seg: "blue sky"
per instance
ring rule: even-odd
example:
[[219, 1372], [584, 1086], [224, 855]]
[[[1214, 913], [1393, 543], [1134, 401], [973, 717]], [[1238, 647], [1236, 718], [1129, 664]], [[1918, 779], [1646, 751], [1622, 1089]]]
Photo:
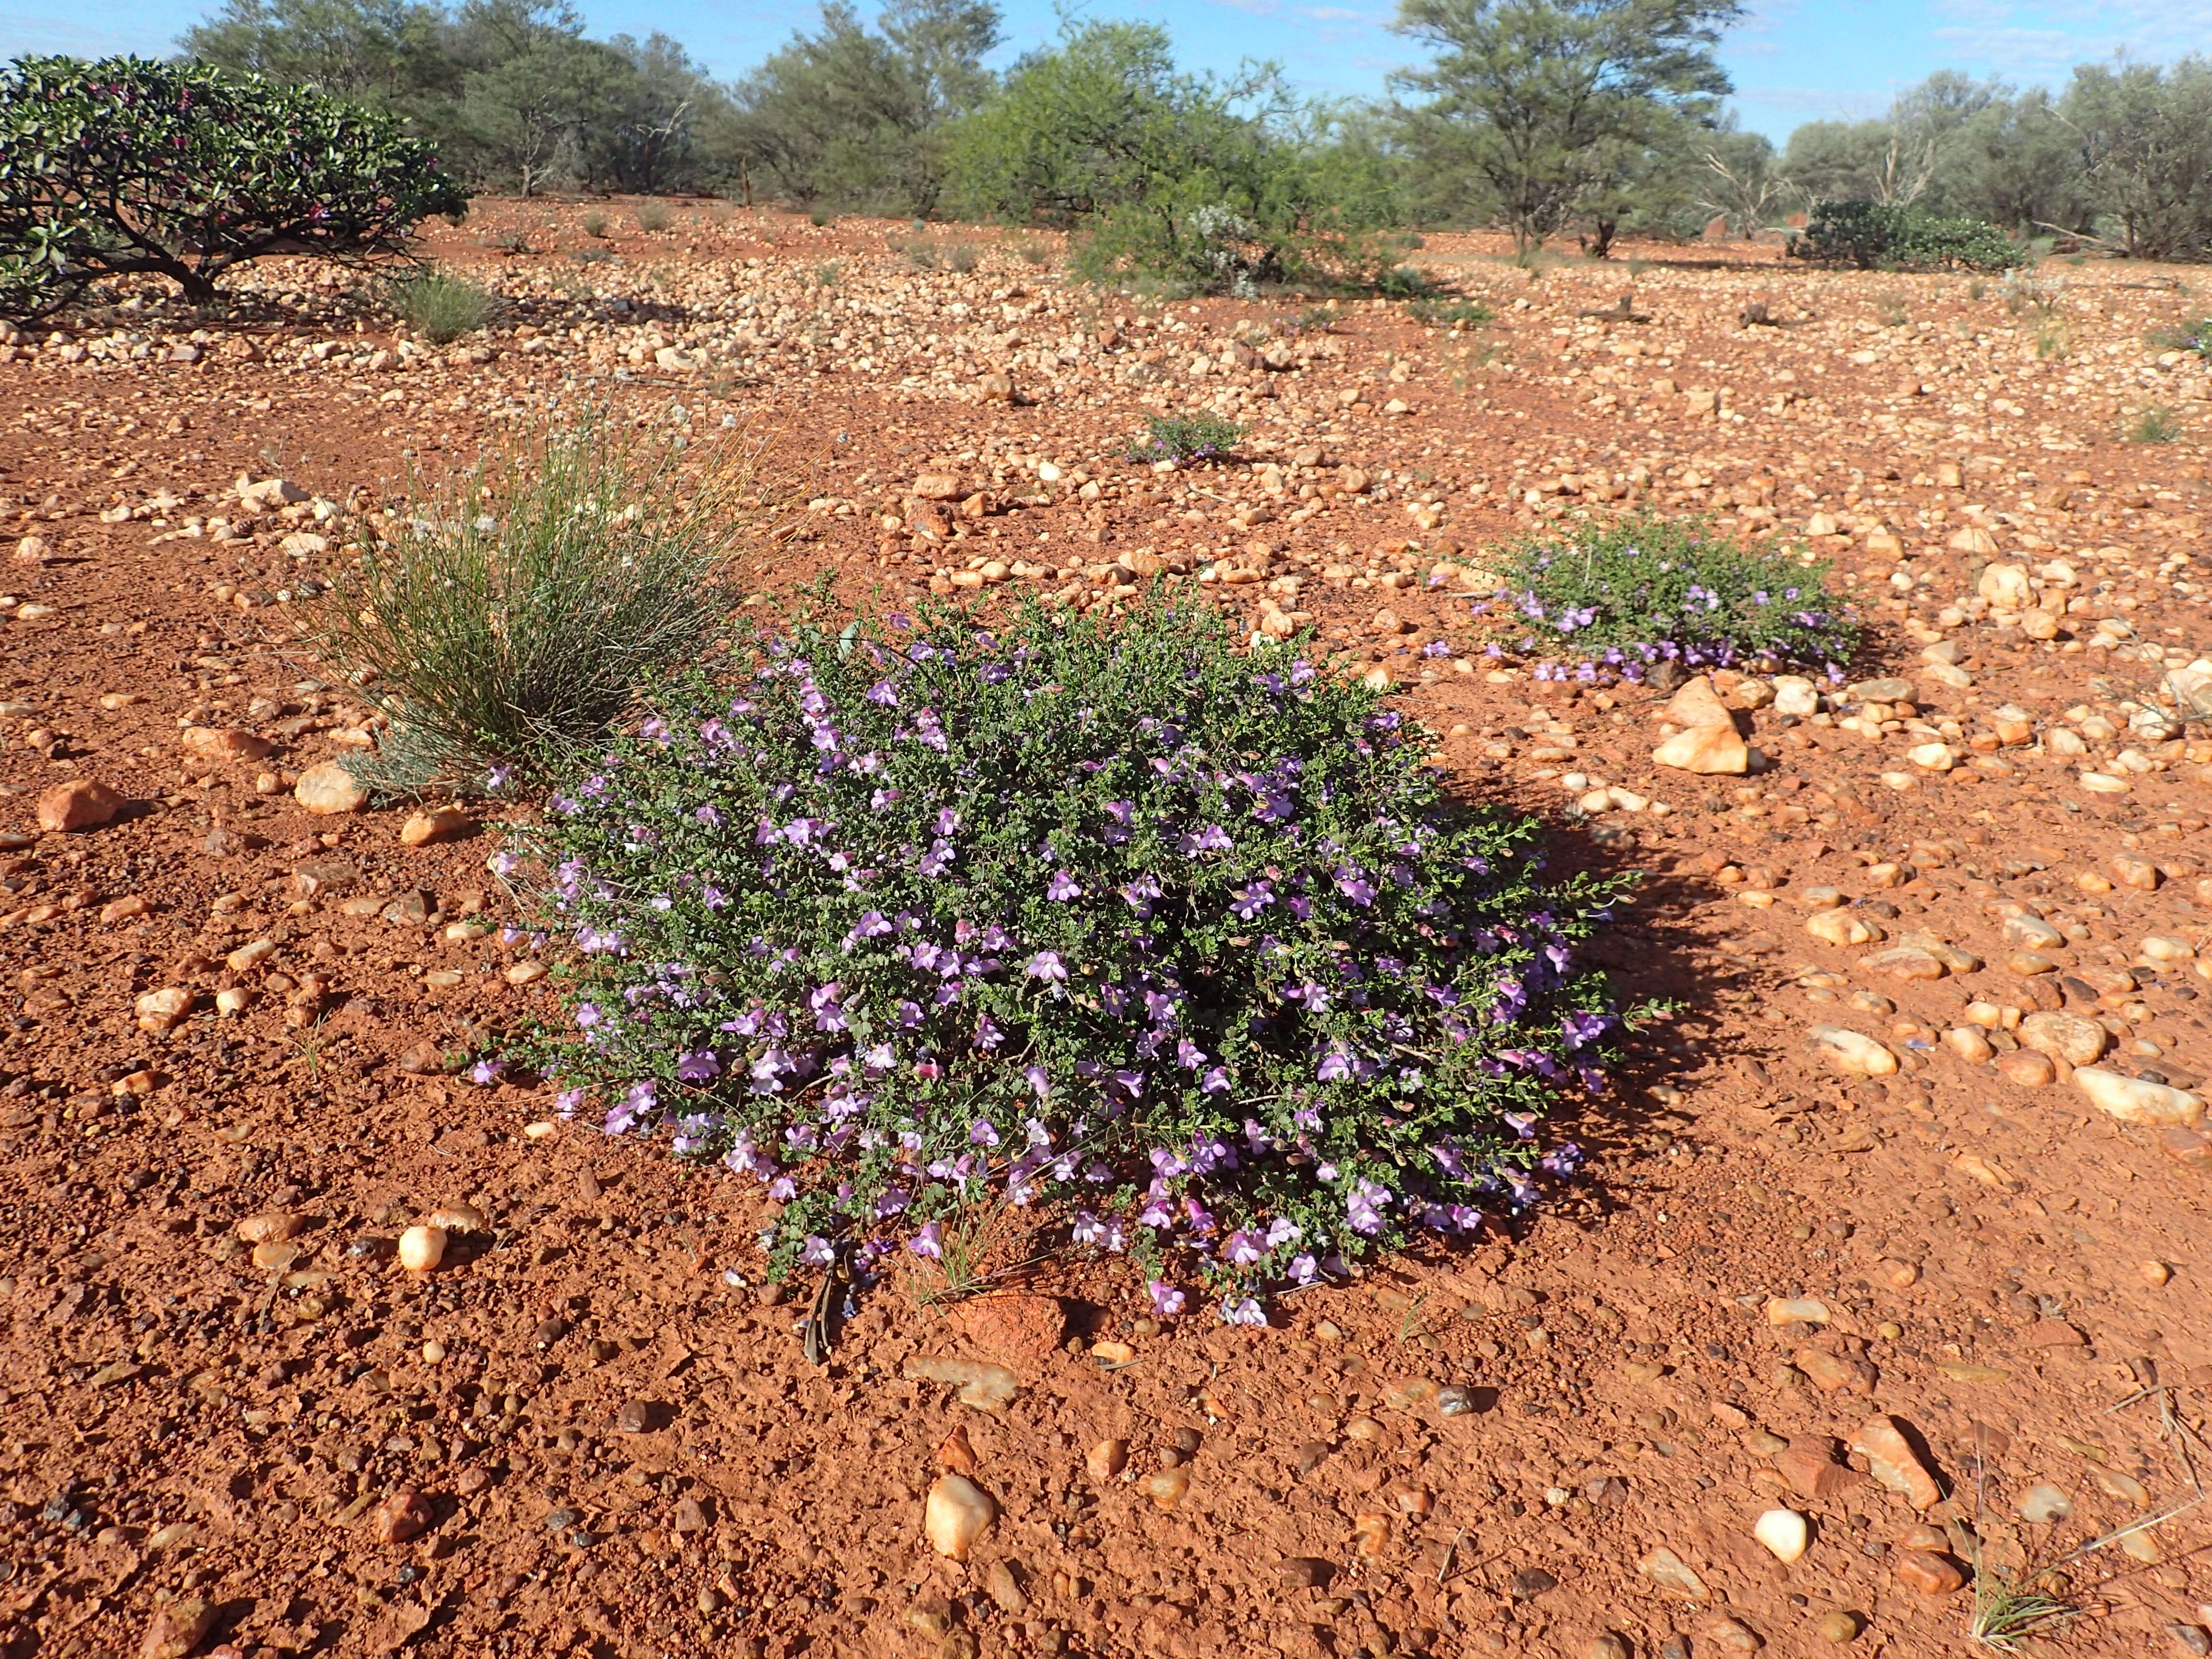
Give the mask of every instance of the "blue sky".
[[[1782, 138], [1799, 120], [1879, 114], [1893, 92], [1942, 67], [2027, 83], [2062, 82], [2072, 64], [2121, 52], [2153, 62], [2212, 49], [2212, 0], [1755, 0], [1753, 16], [1730, 35], [1723, 54], [1738, 89], [1736, 104], [1744, 125]], [[1360, 95], [1378, 93], [1389, 70], [1411, 60], [1407, 45], [1386, 29], [1392, 6], [1347, 0], [1096, 0], [1091, 13], [1154, 19], [1170, 26], [1185, 63], [1225, 70], [1246, 57], [1275, 58], [1302, 88], [1316, 93]], [[816, 15], [814, 6], [789, 0], [581, 0], [592, 33], [669, 32], [719, 74], [735, 75]], [[27, 52], [165, 52], [193, 9], [167, 0], [103, 0], [90, 9], [33, 0], [0, 0], [0, 57]], [[1008, 16], [1008, 56], [1048, 39], [1057, 27], [1051, 0], [1001, 0]]]

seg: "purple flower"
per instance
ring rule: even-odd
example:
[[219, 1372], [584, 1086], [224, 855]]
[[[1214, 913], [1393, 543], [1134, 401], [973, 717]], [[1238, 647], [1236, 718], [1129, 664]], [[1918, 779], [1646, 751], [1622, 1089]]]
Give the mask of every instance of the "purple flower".
[[995, 1147], [1000, 1144], [1000, 1137], [994, 1124], [988, 1118], [976, 1120], [971, 1126], [969, 1138], [971, 1144]]
[[685, 1082], [702, 1083], [713, 1080], [720, 1074], [721, 1067], [719, 1058], [710, 1050], [701, 1049], [686, 1053], [679, 1057], [677, 1070], [678, 1079]]
[[1221, 1310], [1223, 1322], [1234, 1325], [1265, 1326], [1267, 1322], [1266, 1315], [1257, 1299], [1248, 1296], [1240, 1299], [1231, 1297], [1224, 1298]]
[[1048, 885], [1046, 897], [1055, 902], [1065, 902], [1080, 896], [1083, 890], [1067, 871], [1063, 870], [1055, 872]]
[[493, 1060], [484, 1060], [477, 1062], [471, 1068], [469, 1074], [471, 1080], [479, 1085], [487, 1085], [495, 1081], [502, 1069], [503, 1062]]
[[1185, 1293], [1161, 1281], [1155, 1280], [1149, 1283], [1148, 1289], [1156, 1310], [1163, 1316], [1171, 1317], [1181, 1314], [1186, 1304]]
[[1025, 1080], [1040, 1100], [1048, 1098], [1051, 1091], [1049, 1079], [1044, 1068], [1039, 1065], [1032, 1064], [1026, 1067], [1024, 1073]]
[[1024, 975], [1048, 981], [1065, 981], [1069, 976], [1058, 952], [1045, 951], [1036, 953], [1025, 966]]
[[809, 1235], [805, 1241], [800, 1259], [806, 1265], [824, 1266], [834, 1261], [836, 1253], [829, 1241], [817, 1236]]
[[942, 1224], [937, 1222], [931, 1222], [923, 1226], [908, 1243], [907, 1248], [914, 1254], [929, 1259], [941, 1259], [943, 1253], [941, 1240]]
[[1232, 911], [1241, 919], [1247, 921], [1253, 920], [1261, 909], [1274, 902], [1270, 885], [1267, 881], [1255, 880], [1244, 888], [1232, 890], [1231, 896]]
[[1265, 1249], [1261, 1242], [1249, 1230], [1241, 1229], [1231, 1235], [1225, 1242], [1223, 1255], [1232, 1264], [1238, 1267], [1250, 1266], [1263, 1259]]

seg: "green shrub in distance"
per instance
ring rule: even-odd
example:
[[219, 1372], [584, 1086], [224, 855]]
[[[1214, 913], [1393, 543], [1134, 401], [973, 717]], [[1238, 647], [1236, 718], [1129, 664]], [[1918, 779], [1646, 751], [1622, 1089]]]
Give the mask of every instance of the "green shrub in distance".
[[609, 222], [606, 214], [601, 211], [592, 210], [586, 213], [581, 216], [580, 226], [586, 235], [594, 239], [605, 237]]
[[1476, 301], [1419, 298], [1409, 302], [1407, 308], [1409, 318], [1427, 326], [1448, 328], [1462, 328], [1478, 326], [1493, 320], [1493, 313], [1488, 307]]
[[0, 71], [0, 315], [42, 316], [73, 301], [88, 284], [114, 275], [155, 274], [171, 279], [196, 303], [214, 301], [222, 278], [241, 264], [273, 254], [317, 254], [356, 266], [404, 254], [415, 226], [430, 215], [464, 216], [468, 192], [439, 169], [428, 145], [408, 136], [399, 118], [344, 104], [308, 86], [288, 86], [201, 64], [118, 57], [94, 63], [63, 57], [21, 57]]
[[665, 204], [656, 201], [648, 201], [640, 204], [635, 213], [634, 217], [641, 231], [652, 234], [659, 234], [667, 230], [672, 222], [671, 210]]
[[1129, 459], [1142, 461], [1171, 460], [1180, 465], [1199, 459], [1213, 459], [1230, 453], [1246, 434], [1246, 428], [1209, 413], [1190, 416], [1165, 416], [1149, 415], [1143, 417], [1146, 432], [1127, 453]]
[[1760, 662], [1840, 672], [1857, 647], [1859, 625], [1827, 592], [1828, 562], [1806, 562], [1784, 552], [1746, 548], [1697, 523], [1645, 514], [1612, 525], [1580, 526], [1562, 538], [1538, 537], [1515, 547], [1498, 567], [1504, 592], [1481, 609], [1513, 618], [1524, 629], [1516, 647], [1547, 678], [1609, 672], [1636, 680], [1662, 660], [1697, 668]]
[[1212, 1285], [1230, 1321], [1264, 1319], [1252, 1291], [1335, 1276], [1349, 1259], [1517, 1208], [1580, 1154], [1538, 1141], [1534, 1121], [1564, 1087], [1593, 1085], [1622, 1012], [1572, 953], [1602, 923], [1617, 884], [1544, 877], [1539, 826], [1506, 811], [1455, 806], [1425, 757], [1434, 742], [1356, 680], [1328, 677], [1287, 650], [1245, 655], [1232, 622], [1209, 606], [1160, 603], [1115, 624], [1031, 606], [989, 628], [954, 610], [763, 630], [726, 672], [690, 672], [654, 691], [648, 716], [570, 773], [500, 867], [539, 886], [537, 924], [563, 942], [566, 1024], [514, 1054], [562, 1086], [561, 1109], [761, 1183], [770, 1200], [770, 1270], [948, 1250], [951, 1232], [988, 1214], [1032, 1232], [1035, 1248], [1126, 1254], [1141, 1264], [1162, 1312], [1182, 1311], [1193, 1280]]
[[1815, 203], [1805, 229], [1790, 240], [1789, 253], [1802, 259], [1847, 264], [1861, 269], [1963, 269], [1984, 271], [2005, 270], [2027, 263], [2029, 252], [1995, 227], [1978, 220], [1942, 217], [1911, 205], [1863, 199], [1823, 200]]
[[2127, 436], [2130, 441], [2142, 444], [2162, 444], [2176, 441], [2182, 434], [2182, 427], [2172, 410], [2164, 405], [2150, 405], [2138, 411], [2128, 427]]
[[388, 307], [413, 331], [436, 344], [447, 344], [487, 325], [498, 312], [497, 296], [477, 284], [441, 271], [431, 270], [391, 283], [385, 290]]
[[736, 599], [729, 586], [732, 561], [748, 526], [746, 467], [726, 455], [697, 453], [660, 434], [635, 431], [589, 412], [502, 456], [483, 462], [411, 506], [390, 540], [364, 542], [320, 609], [315, 629], [325, 661], [356, 678], [392, 720], [377, 751], [350, 764], [362, 781], [386, 795], [484, 787], [487, 779], [541, 777], [630, 710], [646, 681], [707, 651]]

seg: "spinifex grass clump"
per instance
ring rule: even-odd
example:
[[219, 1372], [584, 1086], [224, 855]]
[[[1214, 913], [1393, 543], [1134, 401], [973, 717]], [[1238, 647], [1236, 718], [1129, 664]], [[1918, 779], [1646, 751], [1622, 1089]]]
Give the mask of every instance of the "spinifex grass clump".
[[736, 684], [699, 672], [662, 690], [649, 719], [559, 793], [523, 852], [550, 872], [542, 921], [578, 952], [565, 988], [575, 1031], [529, 1055], [610, 1133], [668, 1133], [676, 1153], [757, 1177], [782, 1206], [771, 1232], [775, 1269], [829, 1260], [840, 1246], [937, 1254], [947, 1227], [988, 1204], [1030, 1206], [1051, 1238], [1136, 1255], [1173, 1311], [1172, 1276], [1193, 1270], [1226, 1290], [1232, 1317], [1258, 1318], [1247, 1289], [1316, 1279], [1336, 1259], [1397, 1243], [1418, 1229], [1469, 1230], [1485, 1206], [1524, 1204], [1540, 1161], [1565, 1170], [1578, 1154], [1538, 1146], [1533, 1123], [1559, 1087], [1590, 1084], [1616, 1018], [1601, 979], [1573, 966], [1572, 947], [1602, 921], [1612, 890], [1589, 878], [1546, 884], [1533, 822], [1448, 805], [1423, 757], [1430, 744], [1370, 691], [1285, 655], [1245, 657], [1216, 612], [1158, 606], [1114, 626], [1030, 610], [997, 635], [956, 612], [762, 635]]
[[750, 471], [743, 455], [686, 449], [679, 434], [627, 431], [589, 410], [505, 456], [486, 461], [412, 505], [386, 540], [363, 542], [357, 562], [337, 579], [318, 620], [325, 658], [351, 674], [392, 718], [377, 753], [349, 763], [366, 784], [392, 794], [481, 787], [507, 774], [544, 775], [634, 708], [644, 683], [700, 655], [715, 638], [737, 598], [729, 586], [729, 562], [746, 529]]
[[495, 295], [477, 284], [442, 271], [428, 270], [390, 283], [386, 292], [390, 309], [415, 331], [435, 344], [447, 344], [487, 325], [496, 314], [500, 306]]
[[1486, 606], [1492, 613], [1509, 612], [1525, 629], [1517, 648], [1551, 674], [1615, 672], [1633, 680], [1662, 659], [1697, 666], [1763, 662], [1839, 672], [1857, 645], [1858, 625], [1826, 592], [1827, 562], [1804, 562], [1784, 552], [1747, 549], [1698, 524], [1643, 516], [1610, 526], [1580, 527], [1565, 542], [1532, 540], [1516, 549], [1500, 573], [1504, 594]]
[[1127, 452], [1129, 459], [1143, 461], [1170, 460], [1180, 464], [1197, 459], [1212, 459], [1230, 453], [1246, 434], [1245, 427], [1208, 412], [1195, 415], [1169, 416], [1149, 415], [1143, 417], [1146, 432]]

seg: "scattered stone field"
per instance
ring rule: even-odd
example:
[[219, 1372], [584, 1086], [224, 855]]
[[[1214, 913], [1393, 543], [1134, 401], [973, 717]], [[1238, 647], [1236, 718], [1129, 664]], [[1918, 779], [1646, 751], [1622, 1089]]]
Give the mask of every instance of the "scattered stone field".
[[[2056, 260], [2026, 282], [1804, 270], [1761, 246], [1662, 250], [1527, 271], [1489, 239], [1436, 236], [1414, 257], [1491, 316], [1378, 301], [1156, 301], [1071, 284], [1054, 238], [681, 205], [665, 234], [585, 234], [581, 204], [495, 202], [431, 244], [504, 300], [497, 324], [443, 348], [403, 336], [348, 274], [276, 263], [240, 279], [236, 314], [200, 318], [152, 290], [0, 347], [0, 1655], [513, 1656], [1516, 1656], [1965, 1655], [1976, 1607], [2033, 1576], [2073, 1612], [2022, 1651], [2147, 1656], [2210, 1653], [2212, 1289], [2212, 377], [2156, 334], [2196, 314], [2172, 270]], [[744, 568], [758, 604], [826, 573], [850, 602], [1126, 606], [1168, 586], [1392, 683], [1458, 789], [1542, 815], [1559, 866], [1645, 872], [1595, 954], [1630, 996], [1670, 1001], [1603, 1096], [1564, 1097], [1545, 1133], [1581, 1143], [1591, 1168], [1534, 1211], [1273, 1304], [1266, 1328], [1150, 1318], [1133, 1271], [1048, 1258], [950, 1304], [917, 1267], [871, 1286], [823, 1366], [793, 1334], [813, 1286], [762, 1283], [757, 1187], [558, 1117], [544, 1092], [449, 1066], [553, 1003], [475, 811], [368, 810], [331, 763], [378, 740], [379, 716], [301, 645], [299, 623], [347, 551], [428, 484], [585, 401], [760, 453], [766, 526]], [[1648, 508], [1832, 557], [1869, 640], [1840, 680], [1722, 672], [1656, 688], [1534, 674], [1493, 596], [1495, 550], [1523, 535]], [[1176, 471], [1127, 458], [1143, 416], [1205, 410], [1248, 426], [1235, 457]]]

